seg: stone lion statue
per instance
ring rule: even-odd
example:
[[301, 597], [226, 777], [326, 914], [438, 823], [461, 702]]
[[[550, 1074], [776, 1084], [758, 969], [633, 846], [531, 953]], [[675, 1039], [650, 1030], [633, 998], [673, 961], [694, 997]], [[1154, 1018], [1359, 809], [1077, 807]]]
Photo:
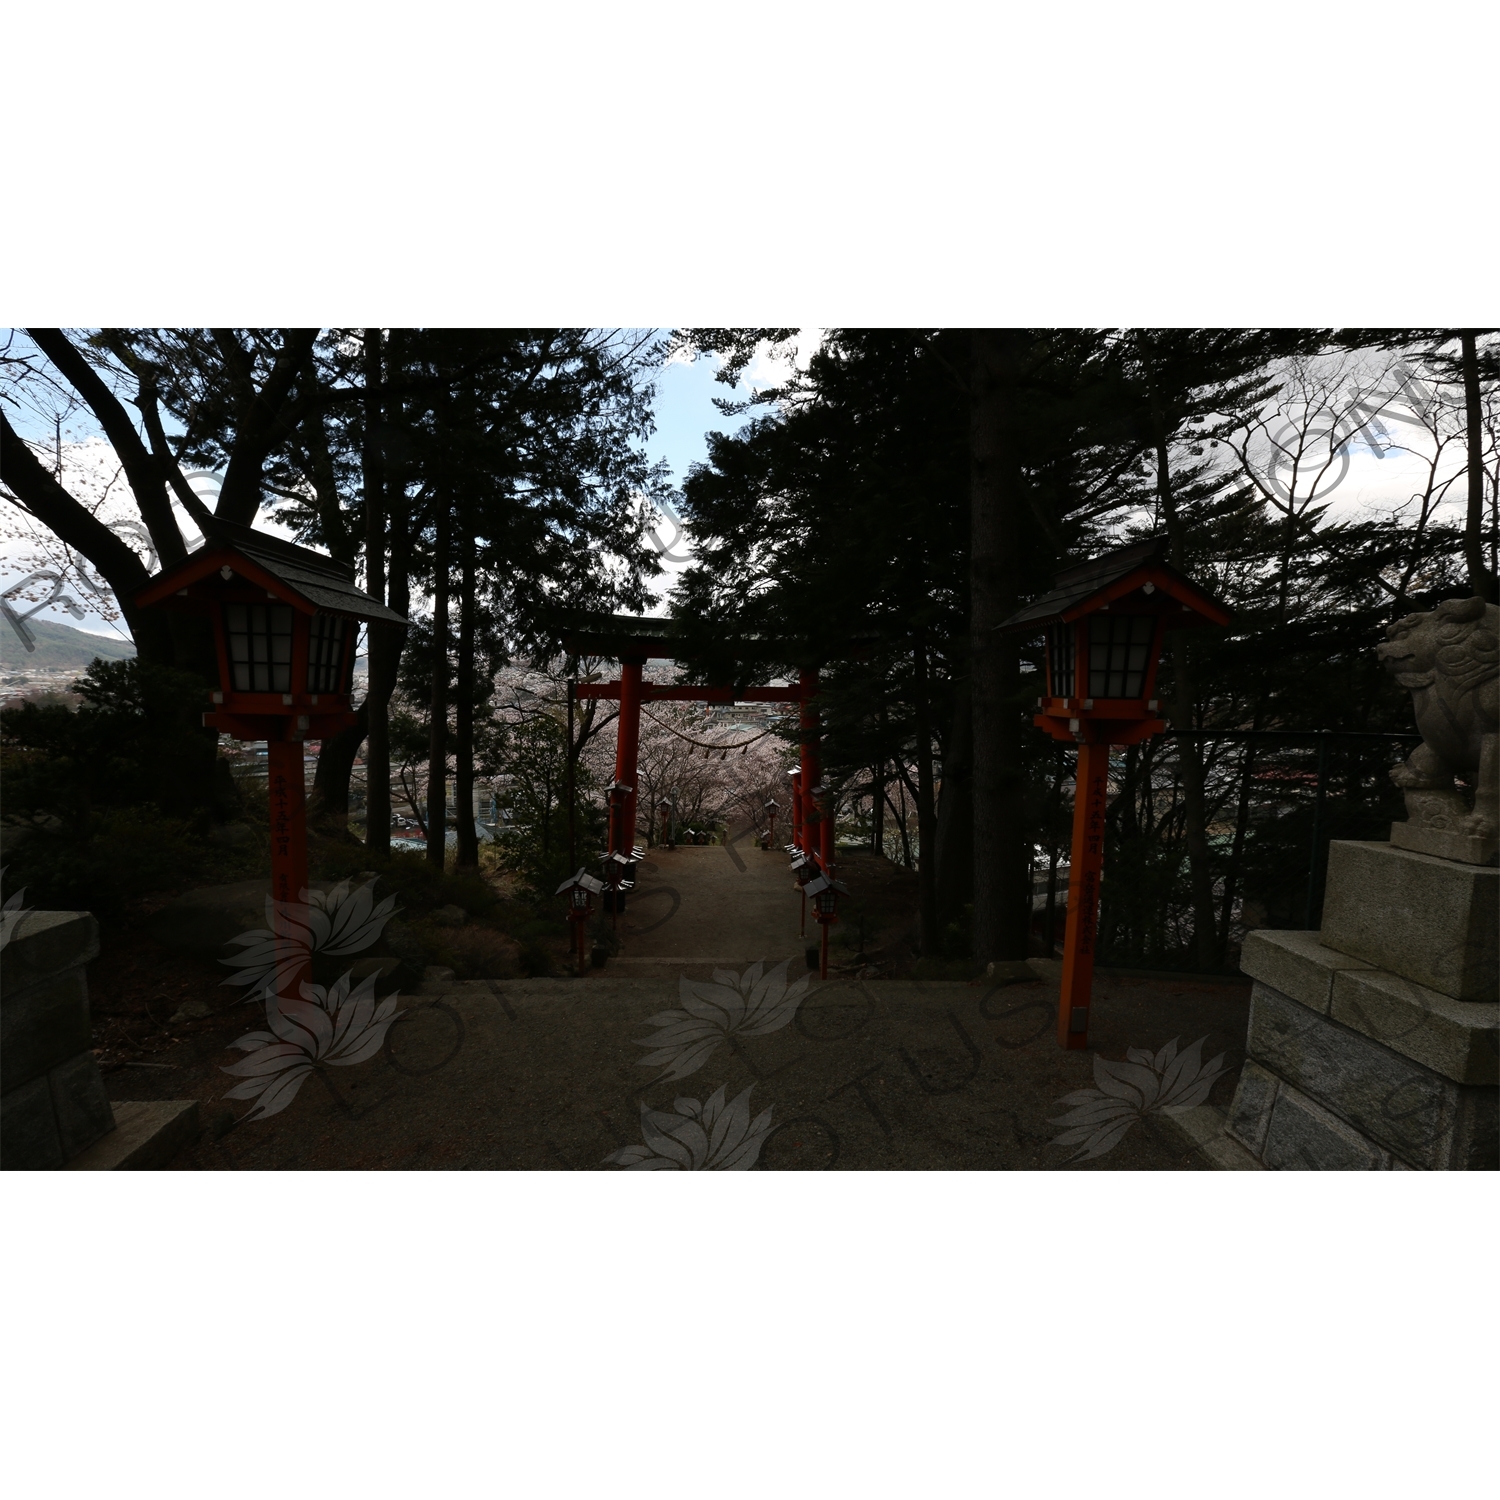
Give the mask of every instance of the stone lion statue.
[[[1391, 843], [1420, 852], [1481, 864], [1493, 862], [1500, 843], [1500, 652], [1500, 607], [1473, 598], [1444, 601], [1434, 611], [1406, 616], [1387, 627], [1388, 640], [1376, 649], [1399, 683], [1412, 691], [1417, 725], [1424, 742], [1390, 776], [1404, 790], [1408, 822], [1392, 824]], [[1454, 782], [1461, 774], [1474, 786], [1473, 808]]]

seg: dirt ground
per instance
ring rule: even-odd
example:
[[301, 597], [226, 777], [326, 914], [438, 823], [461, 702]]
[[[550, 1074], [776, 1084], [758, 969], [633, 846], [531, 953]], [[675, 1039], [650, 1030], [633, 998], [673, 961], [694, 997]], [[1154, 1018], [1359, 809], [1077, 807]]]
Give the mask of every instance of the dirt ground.
[[[808, 988], [772, 1030], [725, 1037], [681, 1077], [663, 1078], [666, 1065], [641, 1066], [657, 1030], [648, 1020], [680, 1006], [683, 980], [711, 983], [716, 969], [739, 975], [755, 961], [785, 962], [792, 982], [806, 975], [796, 896], [784, 857], [746, 842], [652, 852], [619, 925], [621, 951], [602, 969], [574, 978], [429, 982], [407, 997], [379, 1052], [357, 1066], [315, 1068], [285, 1111], [244, 1124], [252, 1105], [223, 1098], [236, 1081], [221, 1069], [244, 1058], [230, 1043], [266, 1023], [259, 1006], [242, 1003], [214, 962], [156, 949], [140, 931], [115, 933], [91, 971], [97, 1049], [113, 1099], [199, 1099], [205, 1132], [173, 1165], [188, 1170], [346, 1169], [619, 1170], [604, 1159], [629, 1148], [647, 1156], [641, 1109], [683, 1115], [675, 1101], [745, 1098], [760, 1170], [1203, 1170], [1209, 1166], [1162, 1117], [1146, 1113], [1103, 1156], [1075, 1161], [1079, 1146], [1055, 1146], [1065, 1094], [1095, 1086], [1094, 1056], [1122, 1063], [1128, 1051], [1203, 1041], [1203, 1062], [1225, 1055], [1207, 1102], [1227, 1104], [1238, 1078], [1250, 984], [1101, 975], [1096, 987], [1090, 1050], [1065, 1053], [1054, 1040], [1056, 988], [1044, 978], [1005, 983], [881, 979], [878, 961], [856, 962], [852, 943], [835, 947], [843, 971]], [[182, 1000], [197, 997], [215, 1007], [208, 1016], [173, 1021]]]

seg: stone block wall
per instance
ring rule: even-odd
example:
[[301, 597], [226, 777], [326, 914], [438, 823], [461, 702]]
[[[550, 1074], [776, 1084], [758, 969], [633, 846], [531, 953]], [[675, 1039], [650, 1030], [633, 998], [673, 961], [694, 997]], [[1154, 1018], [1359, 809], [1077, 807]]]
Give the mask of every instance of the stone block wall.
[[114, 1116], [92, 1048], [85, 964], [99, 953], [98, 926], [91, 913], [31, 911], [22, 914], [0, 956], [0, 1166], [7, 1170], [60, 1168], [115, 1127]]
[[1373, 843], [1334, 842], [1330, 848], [1327, 912], [1321, 932], [1261, 931], [1248, 935], [1240, 967], [1254, 979], [1245, 1063], [1225, 1129], [1267, 1167], [1297, 1170], [1493, 1170], [1500, 1166], [1500, 1002], [1497, 998], [1495, 931], [1500, 872]]

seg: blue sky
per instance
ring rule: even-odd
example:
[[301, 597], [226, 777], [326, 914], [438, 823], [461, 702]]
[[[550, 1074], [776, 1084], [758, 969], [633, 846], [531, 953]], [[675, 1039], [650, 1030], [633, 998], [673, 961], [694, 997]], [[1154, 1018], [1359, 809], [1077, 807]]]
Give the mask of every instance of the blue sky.
[[654, 457], [666, 458], [671, 465], [674, 483], [680, 486], [692, 464], [705, 460], [707, 452], [706, 434], [711, 431], [736, 431], [747, 418], [727, 417], [714, 408], [711, 400], [737, 394], [713, 379], [718, 362], [711, 358], [702, 358], [690, 364], [671, 363], [658, 374], [656, 408], [657, 431], [647, 445]]

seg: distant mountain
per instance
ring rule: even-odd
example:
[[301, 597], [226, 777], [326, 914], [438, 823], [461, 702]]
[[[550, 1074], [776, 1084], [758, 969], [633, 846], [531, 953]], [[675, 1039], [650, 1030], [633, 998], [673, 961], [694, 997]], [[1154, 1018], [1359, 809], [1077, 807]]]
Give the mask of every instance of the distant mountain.
[[112, 660], [133, 657], [136, 651], [133, 643], [117, 636], [100, 636], [60, 624], [34, 618], [26, 622], [36, 641], [36, 651], [28, 652], [9, 623], [0, 618], [0, 668], [7, 672], [75, 669], [81, 673], [96, 656]]

